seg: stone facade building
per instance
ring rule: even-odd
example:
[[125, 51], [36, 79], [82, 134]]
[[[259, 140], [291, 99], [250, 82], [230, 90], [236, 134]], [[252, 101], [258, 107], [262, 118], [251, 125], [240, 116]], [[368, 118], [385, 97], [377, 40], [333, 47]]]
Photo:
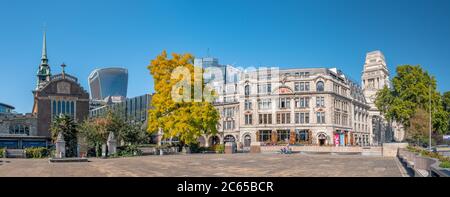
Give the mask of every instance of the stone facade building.
[[218, 136], [202, 136], [199, 140], [201, 145], [208, 146], [229, 141], [235, 141], [244, 149], [250, 147], [251, 142], [261, 142], [265, 144], [301, 144], [347, 146], [369, 146], [398, 140], [402, 135], [401, 129], [394, 124], [388, 123], [380, 114], [374, 104], [376, 92], [385, 86], [390, 86], [389, 75], [383, 54], [379, 51], [374, 51], [367, 54], [362, 75], [362, 87], [336, 68], [318, 68], [278, 69], [268, 68], [248, 70], [234, 71], [238, 76], [235, 83], [213, 81], [209, 83], [219, 93], [219, 97], [214, 104], [221, 113], [221, 117]]
[[16, 148], [36, 146], [46, 146], [47, 142], [46, 137], [41, 137], [37, 135], [37, 127], [36, 129], [37, 122], [36, 117], [31, 114], [21, 114], [10, 111], [6, 112], [0, 113], [0, 148], [6, 147], [9, 148]]
[[221, 113], [221, 117], [218, 136], [204, 136], [199, 140], [202, 145], [208, 146], [229, 141], [237, 141], [241, 148], [249, 148], [252, 142], [262, 142], [266, 144], [276, 144], [280, 143], [347, 146], [352, 145], [369, 145], [371, 137], [371, 128], [368, 111], [371, 107], [367, 104], [362, 92], [362, 88], [348, 78], [340, 71], [336, 69], [318, 68], [306, 68], [302, 69], [286, 69], [282, 70], [270, 69], [246, 72], [242, 72], [236, 84], [227, 84], [215, 105]]
[[367, 99], [370, 108], [369, 112], [372, 123], [373, 130], [373, 134], [372, 138], [373, 144], [379, 144], [387, 142], [398, 141], [402, 141], [404, 137], [404, 131], [403, 127], [395, 122], [389, 122], [382, 116], [380, 112], [375, 105], [376, 93], [385, 87], [391, 88], [388, 69], [384, 55], [381, 51], [373, 51], [368, 53], [367, 53], [362, 76], [362, 82], [364, 95]]

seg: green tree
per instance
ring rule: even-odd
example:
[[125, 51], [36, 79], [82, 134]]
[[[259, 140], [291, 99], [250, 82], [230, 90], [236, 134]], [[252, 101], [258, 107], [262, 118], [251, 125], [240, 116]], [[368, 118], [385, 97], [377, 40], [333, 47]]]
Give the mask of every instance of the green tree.
[[409, 139], [413, 139], [415, 143], [419, 145], [427, 141], [427, 137], [429, 136], [429, 114], [428, 112], [420, 108], [416, 110], [415, 114], [411, 117], [410, 122], [410, 126], [406, 129], [408, 130], [407, 134]]
[[[152, 98], [152, 108], [149, 112], [148, 131], [152, 133], [158, 132], [160, 128], [164, 138], [177, 137], [182, 143], [191, 144], [197, 142], [197, 138], [203, 134], [217, 133], [217, 128], [219, 117], [217, 109], [205, 98], [196, 101], [194, 96], [199, 94], [195, 90], [195, 86], [200, 85], [202, 92], [211, 92], [211, 90], [205, 87], [202, 79], [202, 75], [195, 75], [196, 69], [193, 65], [193, 56], [189, 54], [180, 55], [176, 54], [172, 54], [172, 59], [168, 59], [167, 54], [164, 50], [162, 54], [158, 55], [151, 63], [148, 68], [153, 76], [155, 85], [155, 93]], [[187, 85], [179, 89], [179, 93], [191, 93], [188, 98], [179, 101], [172, 97], [173, 90], [175, 86], [184, 80], [188, 81]], [[173, 77], [173, 73], [180, 67], [185, 69], [188, 73], [191, 79], [184, 79], [181, 77]]]
[[95, 148], [98, 157], [101, 150], [101, 146], [106, 143], [110, 132], [113, 132], [115, 136], [120, 136], [120, 134], [126, 132], [127, 127], [127, 123], [115, 112], [109, 109], [103, 117], [98, 117], [86, 120], [80, 125], [80, 132], [87, 142], [89, 147]]
[[108, 134], [106, 127], [106, 119], [104, 118], [97, 118], [93, 119], [88, 119], [81, 123], [79, 127], [81, 136], [85, 139], [89, 148], [94, 148], [97, 157], [100, 157], [101, 149], [101, 145], [106, 143], [107, 138]]
[[[392, 89], [385, 87], [377, 93], [377, 98], [375, 102], [377, 107], [389, 120], [393, 120], [402, 123], [407, 129], [411, 127], [411, 120], [416, 113], [418, 109], [423, 109], [428, 113], [432, 112], [433, 118], [433, 130], [438, 133], [444, 133], [448, 125], [448, 113], [444, 110], [440, 93], [437, 90], [437, 83], [435, 78], [419, 66], [404, 65], [397, 67], [397, 76], [394, 77], [392, 81]], [[431, 99], [431, 109], [430, 106], [430, 97]]]
[[77, 136], [78, 134], [77, 125], [71, 117], [66, 115], [61, 114], [60, 116], [55, 117], [52, 123], [51, 128], [52, 140], [55, 142], [59, 133], [63, 133], [62, 134], [66, 143], [66, 156], [69, 157], [76, 157], [77, 155]]
[[450, 132], [450, 91], [444, 93], [442, 98], [443, 102], [443, 107], [446, 112], [447, 112], [448, 118], [448, 124], [447, 133]]
[[444, 110], [445, 110], [450, 113], [450, 91], [446, 92], [443, 94], [443, 98], [442, 96]]
[[139, 144], [147, 142], [150, 136], [149, 135], [146, 130], [141, 126], [144, 126], [140, 123], [130, 123], [123, 126], [126, 128], [121, 129], [121, 131], [119, 134], [119, 138], [125, 142], [126, 144], [131, 145]]

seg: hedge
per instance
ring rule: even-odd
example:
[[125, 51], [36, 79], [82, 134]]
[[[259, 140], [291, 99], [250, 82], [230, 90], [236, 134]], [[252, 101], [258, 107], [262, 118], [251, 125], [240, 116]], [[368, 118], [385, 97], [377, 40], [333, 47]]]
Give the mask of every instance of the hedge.
[[47, 158], [49, 156], [49, 152], [50, 152], [47, 148], [41, 147], [36, 147], [32, 148], [25, 148], [26, 158]]

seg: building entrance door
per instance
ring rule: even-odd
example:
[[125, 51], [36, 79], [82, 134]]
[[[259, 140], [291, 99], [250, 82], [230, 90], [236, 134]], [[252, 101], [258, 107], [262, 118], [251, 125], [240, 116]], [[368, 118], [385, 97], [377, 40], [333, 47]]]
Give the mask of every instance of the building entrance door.
[[320, 147], [321, 146], [325, 145], [326, 143], [326, 138], [325, 134], [321, 133], [323, 134], [320, 134], [318, 137]]

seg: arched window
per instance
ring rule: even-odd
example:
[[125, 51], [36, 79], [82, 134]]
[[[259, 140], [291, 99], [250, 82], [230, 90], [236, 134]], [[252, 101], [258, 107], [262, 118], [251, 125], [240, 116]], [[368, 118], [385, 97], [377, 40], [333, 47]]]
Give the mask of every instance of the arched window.
[[56, 112], [57, 108], [56, 101], [53, 101], [52, 107], [53, 109], [52, 110], [53, 114], [51, 115], [55, 116], [57, 114], [57, 110]]
[[59, 115], [62, 111], [60, 110], [62, 109], [61, 105], [61, 101], [58, 101], [57, 114], [55, 115]]
[[319, 92], [323, 92], [324, 90], [324, 82], [322, 81], [318, 81], [320, 82], [317, 82], [316, 86], [316, 90]]
[[60, 113], [65, 114], [66, 112], [66, 102], [64, 101], [62, 101], [62, 112]]
[[71, 114], [73, 118], [75, 116], [75, 112], [74, 101], [72, 101], [71, 104]]
[[230, 135], [227, 135], [226, 137], [225, 135], [224, 142], [235, 142], [235, 140], [234, 136]]
[[249, 96], [250, 94], [250, 87], [251, 86], [247, 85], [245, 87], [245, 96]]

